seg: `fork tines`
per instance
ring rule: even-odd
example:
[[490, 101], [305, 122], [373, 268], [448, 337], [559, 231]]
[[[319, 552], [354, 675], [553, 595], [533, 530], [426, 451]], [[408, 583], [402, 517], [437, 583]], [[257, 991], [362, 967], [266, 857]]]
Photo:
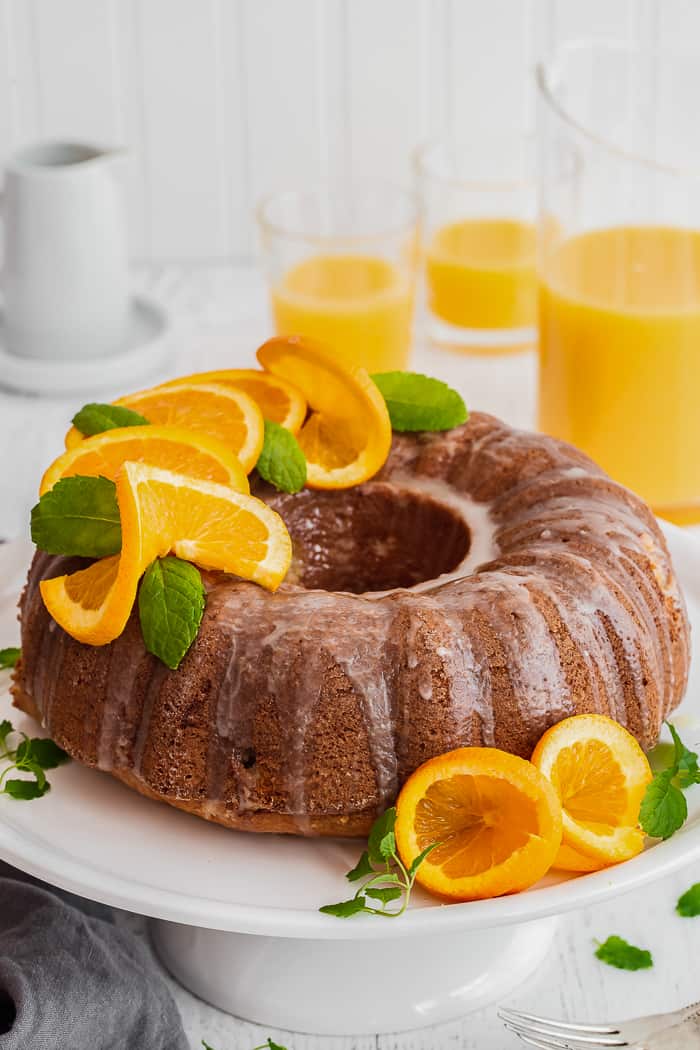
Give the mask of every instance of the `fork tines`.
[[629, 1045], [618, 1028], [612, 1025], [577, 1024], [553, 1020], [511, 1009], [502, 1008], [498, 1012], [500, 1018], [508, 1029], [518, 1035], [523, 1042], [540, 1050], [586, 1050], [596, 1048], [625, 1047]]

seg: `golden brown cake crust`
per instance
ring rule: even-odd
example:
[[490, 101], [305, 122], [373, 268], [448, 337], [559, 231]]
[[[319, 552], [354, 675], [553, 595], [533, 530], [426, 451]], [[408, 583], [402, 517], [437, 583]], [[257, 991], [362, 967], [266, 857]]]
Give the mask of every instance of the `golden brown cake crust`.
[[53, 738], [80, 762], [101, 768], [149, 797], [236, 829], [318, 835], [363, 835], [409, 774], [424, 760], [451, 747], [486, 744], [528, 756], [544, 730], [565, 716], [590, 710], [609, 714], [628, 727], [647, 749], [655, 743], [662, 721], [681, 700], [687, 681], [689, 653], [688, 621], [663, 535], [643, 501], [612, 481], [582, 453], [551, 438], [513, 430], [492, 417], [474, 413], [467, 424], [443, 434], [395, 435], [389, 460], [378, 477], [354, 490], [279, 495], [259, 482], [257, 492], [280, 511], [292, 534], [295, 556], [290, 577], [275, 595], [224, 574], [206, 573], [207, 607], [198, 638], [176, 673], [145, 651], [135, 614], [121, 637], [105, 647], [84, 646], [67, 636], [50, 618], [39, 595], [39, 580], [71, 570], [81, 562], [36, 553], [21, 601], [23, 657], [15, 673], [14, 703], [40, 719]]

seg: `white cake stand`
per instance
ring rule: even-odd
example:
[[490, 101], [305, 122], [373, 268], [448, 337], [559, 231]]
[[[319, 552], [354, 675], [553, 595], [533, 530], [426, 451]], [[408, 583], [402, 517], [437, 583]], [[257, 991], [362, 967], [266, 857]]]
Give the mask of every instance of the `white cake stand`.
[[[73, 763], [50, 774], [53, 790], [42, 800], [22, 804], [0, 796], [0, 856], [18, 868], [86, 897], [152, 917], [155, 946], [168, 969], [198, 996], [240, 1017], [279, 1028], [322, 1034], [357, 1034], [396, 1031], [445, 1021], [502, 998], [536, 968], [548, 951], [558, 914], [627, 891], [664, 876], [700, 854], [700, 788], [689, 793], [689, 821], [670, 841], [649, 847], [641, 856], [616, 868], [577, 878], [549, 876], [526, 894], [469, 904], [443, 905], [418, 892], [407, 914], [395, 921], [363, 916], [344, 921], [318, 913], [318, 906], [350, 896], [344, 874], [359, 856], [359, 842], [321, 841], [234, 833], [143, 798], [107, 777]], [[667, 533], [695, 626], [695, 669], [685, 704], [675, 719], [689, 745], [700, 744], [700, 543], [670, 526]], [[16, 640], [15, 604], [31, 551], [26, 542], [0, 548], [0, 646]], [[37, 734], [33, 722], [9, 707], [7, 671], [0, 682], [0, 718], [10, 717], [18, 729]]]

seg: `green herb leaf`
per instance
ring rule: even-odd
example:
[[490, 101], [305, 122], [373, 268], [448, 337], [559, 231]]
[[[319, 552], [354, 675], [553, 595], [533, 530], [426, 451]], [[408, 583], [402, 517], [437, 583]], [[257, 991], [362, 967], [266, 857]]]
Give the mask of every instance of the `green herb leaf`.
[[21, 650], [16, 647], [8, 647], [0, 649], [0, 669], [13, 668], [15, 667], [21, 655]]
[[396, 818], [396, 807], [390, 807], [374, 823], [370, 831], [368, 839], [368, 853], [370, 861], [374, 864], [384, 864], [391, 856], [395, 849], [395, 839], [394, 830]]
[[657, 775], [648, 786], [641, 804], [639, 818], [642, 829], [650, 836], [665, 839], [671, 837], [683, 824], [687, 817], [687, 805], [683, 792], [672, 782], [678, 770], [671, 768]]
[[419, 867], [431, 852], [438, 847], [442, 843], [432, 843], [421, 852], [412, 862], [408, 871], [409, 877], [414, 877]]
[[[269, 1036], [265, 1042], [253, 1048], [253, 1050], [287, 1050], [287, 1048], [274, 1042]], [[207, 1050], [212, 1050], [212, 1048], [208, 1047]]]
[[353, 869], [346, 873], [346, 879], [352, 882], [374, 873], [374, 870], [369, 860], [369, 855], [367, 851], [364, 851], [361, 856], [357, 864]]
[[607, 938], [605, 942], [598, 945], [595, 955], [600, 961], [617, 968], [632, 971], [651, 968], [653, 964], [651, 953], [647, 950], [633, 946], [621, 937], [613, 935]]
[[121, 528], [114, 482], [102, 477], [73, 476], [59, 480], [53, 488], [42, 496], [31, 512], [31, 537], [38, 548], [51, 554], [76, 555], [92, 558], [99, 558], [118, 553], [121, 548]]
[[402, 887], [398, 886], [396, 887], [377, 887], [367, 888], [365, 891], [366, 896], [380, 901], [383, 903], [388, 903], [402, 897], [404, 891]]
[[6, 747], [6, 740], [13, 731], [12, 723], [9, 720], [5, 719], [0, 722], [0, 747], [4, 751]]
[[44, 796], [51, 789], [49, 784], [45, 779], [42, 784], [38, 780], [22, 779], [9, 779], [4, 782], [3, 788], [3, 792], [14, 799], [22, 801], [30, 801]]
[[373, 374], [372, 378], [385, 399], [393, 429], [397, 431], [440, 431], [450, 429], [467, 421], [468, 414], [464, 401], [458, 393], [442, 381], [412, 372], [396, 371]]
[[322, 906], [319, 910], [324, 913], [342, 918], [348, 918], [364, 910], [366, 905], [366, 900], [364, 896], [358, 896], [336, 904]]
[[15, 761], [19, 767], [28, 762], [34, 763], [43, 770], [53, 769], [70, 761], [70, 756], [52, 740], [48, 738], [26, 738], [18, 745]]
[[695, 917], [700, 915], [700, 883], [696, 883], [689, 888], [678, 900], [676, 910], [679, 915], [685, 917]]
[[197, 635], [205, 607], [206, 598], [200, 572], [194, 565], [172, 556], [156, 559], [146, 570], [139, 591], [138, 602], [141, 627], [146, 649], [161, 659], [171, 670], [177, 668]]
[[[201, 1043], [202, 1047], [206, 1050], [215, 1050], [203, 1039], [202, 1038]], [[256, 1050], [260, 1050], [260, 1048], [256, 1048]]]
[[89, 403], [82, 407], [71, 420], [73, 424], [84, 436], [89, 436], [109, 430], [124, 427], [148, 425], [150, 421], [138, 413], [124, 406], [100, 403]]
[[288, 493], [296, 493], [305, 486], [307, 475], [307, 466], [305, 457], [294, 435], [288, 430], [275, 422], [265, 420], [265, 428], [264, 443], [256, 466], [260, 475], [279, 490]]
[[667, 723], [673, 739], [674, 749], [674, 763], [678, 770], [679, 786], [685, 788], [697, 783], [700, 773], [697, 753], [687, 748], [683, 743], [674, 725]]

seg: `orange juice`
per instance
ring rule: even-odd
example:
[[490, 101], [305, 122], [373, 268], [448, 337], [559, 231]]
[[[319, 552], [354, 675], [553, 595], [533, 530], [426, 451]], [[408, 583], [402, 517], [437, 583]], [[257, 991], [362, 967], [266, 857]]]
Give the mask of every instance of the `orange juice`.
[[614, 227], [593, 231], [564, 241], [543, 261], [540, 297], [540, 428], [581, 447], [618, 480], [639, 493], [660, 514], [682, 524], [700, 520], [700, 231], [658, 226]]
[[533, 326], [536, 321], [537, 298], [535, 264], [535, 229], [531, 223], [513, 219], [469, 219], [445, 226], [437, 230], [427, 254], [427, 277], [430, 308], [436, 316], [452, 325], [470, 329], [519, 329]]
[[287, 272], [272, 294], [273, 310], [278, 335], [303, 334], [325, 343], [346, 363], [363, 365], [369, 372], [405, 369], [409, 358], [413, 301], [412, 281], [393, 264], [381, 258], [363, 255], [320, 255], [308, 258]]

